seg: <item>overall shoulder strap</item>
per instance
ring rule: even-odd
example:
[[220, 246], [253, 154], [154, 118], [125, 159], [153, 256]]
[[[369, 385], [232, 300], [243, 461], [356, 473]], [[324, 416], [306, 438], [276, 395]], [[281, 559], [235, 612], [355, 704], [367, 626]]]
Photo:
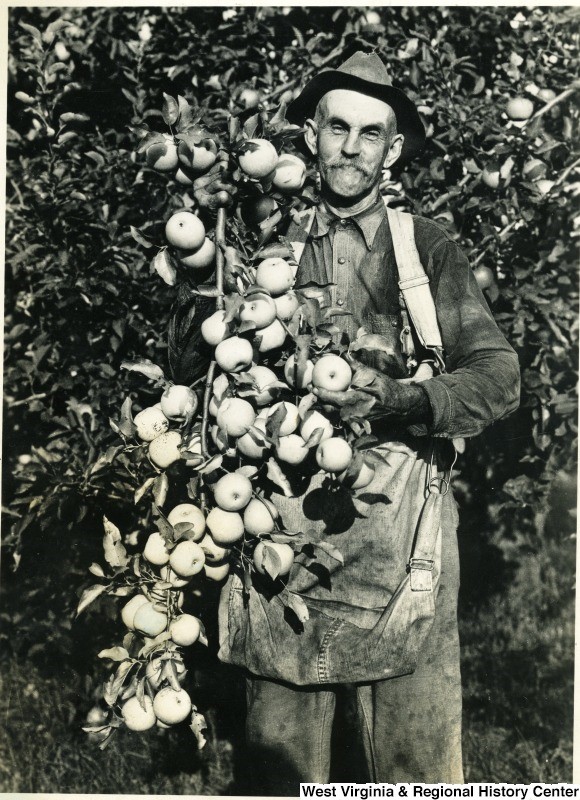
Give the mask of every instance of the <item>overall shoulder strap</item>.
[[399, 278], [399, 286], [418, 338], [421, 344], [435, 353], [439, 366], [443, 368], [443, 348], [434, 301], [429, 286], [429, 279], [421, 263], [415, 241], [413, 220], [410, 214], [387, 207], [387, 214], [393, 242], [394, 252]]

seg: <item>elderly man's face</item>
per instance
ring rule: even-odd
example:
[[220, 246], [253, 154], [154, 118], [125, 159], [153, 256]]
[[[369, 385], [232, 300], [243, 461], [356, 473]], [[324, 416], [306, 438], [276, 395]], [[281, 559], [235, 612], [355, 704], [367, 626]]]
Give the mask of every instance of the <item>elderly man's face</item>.
[[328, 188], [336, 196], [353, 203], [370, 194], [381, 181], [382, 169], [391, 165], [399, 157], [404, 137], [397, 133], [395, 115], [390, 106], [380, 100], [352, 91], [339, 89], [328, 92], [320, 102], [314, 119], [307, 122], [306, 142], [311, 150], [318, 158], [320, 173], [324, 188]]

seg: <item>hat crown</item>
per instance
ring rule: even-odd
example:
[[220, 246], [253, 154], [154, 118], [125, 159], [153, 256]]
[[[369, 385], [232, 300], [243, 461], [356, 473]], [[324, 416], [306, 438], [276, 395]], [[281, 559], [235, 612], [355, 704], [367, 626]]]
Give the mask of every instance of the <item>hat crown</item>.
[[390, 78], [384, 63], [376, 53], [371, 53], [367, 54], [362, 51], [356, 51], [350, 58], [337, 68], [337, 71], [357, 77], [370, 83], [392, 86], [392, 82]]

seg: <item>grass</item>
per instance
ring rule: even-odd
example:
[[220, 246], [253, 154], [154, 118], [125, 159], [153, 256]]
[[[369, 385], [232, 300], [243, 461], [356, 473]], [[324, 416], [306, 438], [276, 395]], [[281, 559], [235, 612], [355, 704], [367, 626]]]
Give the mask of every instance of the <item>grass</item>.
[[232, 745], [228, 742], [211, 736], [202, 755], [198, 756], [192, 734], [188, 731], [152, 731], [142, 735], [123, 732], [103, 752], [90, 743], [81, 728], [83, 717], [92, 702], [82, 690], [81, 679], [73, 674], [47, 678], [35, 667], [13, 661], [4, 662], [0, 684], [0, 792], [110, 793], [216, 795], [227, 793], [232, 777]]
[[[558, 536], [548, 533], [537, 550], [517, 559], [517, 566], [499, 588], [490, 588], [486, 601], [475, 600], [468, 587], [483, 578], [493, 583], [493, 570], [474, 559], [474, 570], [461, 575], [466, 588], [460, 610], [464, 696], [464, 751], [465, 777], [468, 782], [555, 783], [572, 781], [574, 617], [573, 588], [575, 539], [561, 528]], [[0, 672], [0, 792], [211, 795], [243, 794], [236, 782], [236, 765], [244, 766], [241, 751], [244, 707], [243, 685], [236, 673], [212, 662], [196, 663], [197, 696], [210, 703], [208, 745], [199, 755], [190, 730], [151, 731], [143, 735], [122, 731], [104, 752], [90, 743], [81, 728], [85, 714], [93, 704], [93, 682], [48, 654], [41, 641], [33, 660], [4, 656]], [[346, 733], [345, 763], [356, 762], [356, 746]]]

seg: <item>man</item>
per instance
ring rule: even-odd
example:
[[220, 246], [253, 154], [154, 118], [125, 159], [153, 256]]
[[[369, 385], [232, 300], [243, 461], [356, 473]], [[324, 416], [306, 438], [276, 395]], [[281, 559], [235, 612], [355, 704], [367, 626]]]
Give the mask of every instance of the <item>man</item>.
[[[325, 300], [352, 313], [335, 321], [352, 339], [360, 325], [389, 341], [392, 354], [374, 374], [372, 389], [376, 401], [369, 415], [379, 441], [375, 479], [362, 496], [331, 495], [317, 476], [301, 498], [273, 495], [287, 530], [308, 530], [315, 542], [329, 539], [344, 555], [344, 567], [320, 556], [318, 565], [331, 576], [328, 582], [304, 562], [295, 564], [287, 586], [304, 598], [312, 615], [299, 634], [286, 624], [278, 604], [253, 593], [245, 606], [237, 577], [224, 588], [220, 618], [220, 658], [247, 668], [247, 736], [256, 793], [273, 795], [298, 794], [300, 781], [328, 782], [331, 734], [337, 683], [353, 686], [370, 780], [380, 782], [462, 783], [461, 746], [461, 697], [456, 609], [459, 580], [455, 504], [447, 488], [453, 438], [474, 436], [518, 405], [519, 381], [518, 360], [496, 326], [464, 255], [442, 229], [421, 217], [413, 220], [416, 246], [434, 298], [445, 355], [445, 372], [417, 384], [406, 380], [397, 269], [391, 230], [379, 189], [383, 170], [417, 155], [425, 139], [422, 124], [412, 101], [393, 86], [379, 57], [358, 52], [337, 69], [317, 74], [287, 109], [288, 120], [306, 127], [305, 143], [318, 162], [322, 198], [307, 234], [294, 222], [286, 237], [304, 243], [296, 283], [332, 284]], [[413, 562], [413, 554], [433, 475], [442, 494], [434, 527], [434, 579], [438, 584], [434, 614], [416, 642], [410, 633], [402, 653], [393, 653], [405, 639], [404, 611], [391, 611]], [[199, 204], [212, 208], [229, 199], [230, 186], [214, 175], [199, 180], [194, 187]], [[367, 392], [318, 390], [320, 402], [338, 407], [369, 396]], [[354, 642], [373, 642], [362, 654]], [[372, 638], [386, 620], [386, 634]], [[393, 635], [393, 619], [403, 621]], [[415, 662], [407, 651], [416, 648]]]

